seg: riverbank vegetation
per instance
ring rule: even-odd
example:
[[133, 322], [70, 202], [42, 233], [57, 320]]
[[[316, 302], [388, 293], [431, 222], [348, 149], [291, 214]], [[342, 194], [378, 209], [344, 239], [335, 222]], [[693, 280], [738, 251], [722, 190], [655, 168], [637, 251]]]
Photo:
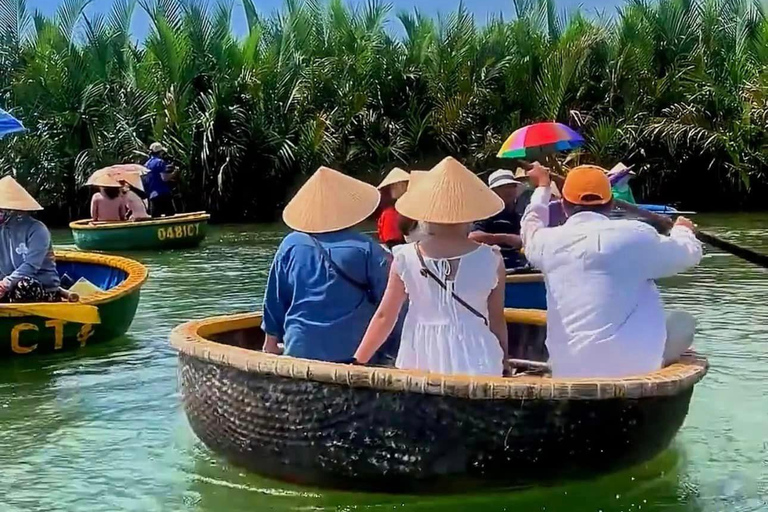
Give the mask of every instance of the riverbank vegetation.
[[[339, 1], [287, 0], [279, 14], [257, 13], [253, 0], [243, 0], [244, 10], [235, 12], [231, 1], [208, 5], [198, 0], [117, 0], [111, 13], [85, 17], [86, 0], [64, 0], [53, 18], [31, 13], [24, 0], [0, 0], [0, 105], [21, 118], [31, 132], [0, 142], [0, 169], [11, 169], [63, 218], [84, 214], [81, 184], [94, 169], [117, 162], [141, 160], [148, 142], [162, 140], [183, 172], [183, 190], [188, 209], [207, 209], [223, 219], [270, 220], [302, 177], [323, 163], [373, 180], [389, 165], [425, 168], [446, 154], [459, 155], [477, 170], [503, 165], [492, 158], [507, 135], [517, 127], [539, 120], [560, 120], [581, 131], [589, 141], [579, 159], [611, 166], [619, 160], [637, 165], [640, 196], [702, 209], [758, 207], [768, 187], [768, 20], [759, 2], [746, 0], [630, 0], [603, 17], [589, 17], [578, 11], [563, 14], [552, 0], [516, 0], [507, 19], [475, 20], [463, 6], [434, 19], [416, 12], [392, 13], [386, 4], [373, 0], [353, 8]], [[137, 43], [130, 34], [134, 9], [146, 9], [152, 21], [148, 37]], [[243, 38], [231, 32], [231, 16], [245, 16], [250, 30]]]

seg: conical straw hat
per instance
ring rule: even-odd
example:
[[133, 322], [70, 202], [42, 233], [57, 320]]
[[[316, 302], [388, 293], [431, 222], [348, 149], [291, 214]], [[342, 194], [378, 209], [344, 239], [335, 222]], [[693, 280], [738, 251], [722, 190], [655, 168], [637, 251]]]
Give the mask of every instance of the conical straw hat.
[[105, 168], [97, 171], [89, 178], [85, 185], [87, 186], [104, 187], [109, 187], [118, 188], [122, 186], [115, 175], [117, 173], [111, 168]]
[[39, 211], [44, 209], [12, 176], [5, 176], [0, 181], [0, 209], [6, 210], [25, 211]]
[[409, 181], [408, 190], [410, 190], [418, 184], [430, 171], [416, 170], [412, 170], [410, 173], [410, 177]]
[[404, 182], [408, 182], [410, 178], [409, 173], [400, 168], [396, 167], [392, 169], [378, 186], [377, 188], [380, 189], [396, 183]]
[[397, 201], [396, 208], [399, 213], [411, 219], [442, 224], [454, 224], [467, 223], [491, 217], [504, 209], [504, 201], [473, 173], [452, 157], [447, 157], [426, 174], [419, 178], [417, 184]]
[[369, 217], [377, 209], [381, 196], [375, 187], [326, 167], [320, 167], [301, 188], [283, 210], [283, 221], [293, 230], [308, 233], [324, 233], [337, 231], [354, 226]]
[[102, 177], [106, 175], [116, 181], [125, 181], [134, 188], [144, 192], [141, 176], [149, 172], [145, 167], [137, 164], [120, 164], [107, 167], [96, 171], [89, 179], [86, 185], [101, 186], [111, 186], [109, 185], [96, 185], [94, 181], [100, 182]]

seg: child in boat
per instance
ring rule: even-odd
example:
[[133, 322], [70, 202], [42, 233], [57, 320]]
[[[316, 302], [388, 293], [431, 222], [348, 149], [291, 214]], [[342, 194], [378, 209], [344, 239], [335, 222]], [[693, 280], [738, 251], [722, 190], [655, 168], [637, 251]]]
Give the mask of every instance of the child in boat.
[[405, 171], [396, 167], [391, 170], [378, 187], [381, 197], [377, 226], [378, 239], [386, 248], [391, 249], [396, 246], [405, 243], [405, 238], [402, 229], [401, 220], [399, 215], [395, 208], [395, 203], [407, 190], [409, 179], [409, 174]]
[[91, 202], [91, 219], [95, 222], [113, 222], [126, 220], [126, 208], [125, 203], [121, 195], [122, 184], [111, 176], [103, 175], [91, 181], [91, 184], [98, 187], [98, 191], [93, 194]]
[[33, 197], [10, 176], [0, 179], [0, 302], [22, 303], [27, 302], [56, 302], [61, 300], [60, 279], [56, 267], [52, 249], [50, 232], [44, 224], [31, 216], [30, 212], [43, 209]]
[[408, 300], [408, 308], [396, 364], [398, 368], [444, 373], [501, 376], [506, 366], [507, 332], [503, 309], [504, 303], [505, 269], [499, 250], [473, 241], [467, 237], [472, 222], [493, 216], [504, 208], [503, 201], [470, 171], [453, 158], [446, 158], [424, 177], [416, 187], [397, 202], [397, 210], [405, 216], [425, 223], [429, 236], [423, 241], [394, 248], [394, 258], [386, 292], [355, 355], [356, 362], [365, 364], [385, 340], [394, 327], [403, 304]]

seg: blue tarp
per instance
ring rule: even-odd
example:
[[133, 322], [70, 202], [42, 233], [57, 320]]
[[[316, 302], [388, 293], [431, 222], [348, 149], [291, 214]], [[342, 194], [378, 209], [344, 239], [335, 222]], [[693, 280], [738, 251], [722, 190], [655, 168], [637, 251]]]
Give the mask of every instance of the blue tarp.
[[66, 287], [64, 282], [61, 284], [66, 288], [82, 277], [86, 279], [103, 290], [108, 290], [122, 283], [127, 277], [127, 273], [121, 270], [104, 265], [63, 261], [61, 260], [56, 262], [57, 269], [61, 277], [67, 276], [69, 282]]
[[2, 109], [0, 109], [0, 139], [10, 134], [26, 131], [21, 122]]

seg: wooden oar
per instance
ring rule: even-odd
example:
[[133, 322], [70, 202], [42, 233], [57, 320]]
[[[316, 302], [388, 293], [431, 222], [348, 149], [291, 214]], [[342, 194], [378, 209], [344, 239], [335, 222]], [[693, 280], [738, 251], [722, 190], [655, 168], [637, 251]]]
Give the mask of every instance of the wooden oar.
[[[724, 240], [710, 233], [696, 229], [695, 233], [697, 238], [702, 242], [738, 257], [756, 265], [768, 268], [768, 256]], [[621, 200], [614, 200], [616, 206], [623, 210], [661, 225], [668, 229], [674, 226], [674, 222], [669, 217], [652, 212]]]
[[31, 315], [52, 319], [56, 319], [74, 323], [89, 324], [100, 324], [100, 317], [98, 308], [96, 306], [65, 302], [54, 302], [52, 303], [32, 303], [28, 304], [18, 303], [0, 306], [0, 317], [9, 316], [10, 311], [20, 312]]
[[[734, 255], [749, 262], [768, 269], [768, 255], [762, 254], [726, 241], [711, 234], [697, 229], [695, 232], [696, 237], [702, 242]], [[670, 217], [649, 211], [622, 200], [615, 199], [613, 204], [617, 207], [627, 212], [648, 220], [655, 224], [660, 226], [666, 230], [670, 229], [674, 226], [674, 222]], [[564, 184], [565, 178], [555, 173], [551, 173], [551, 177], [561, 190]]]

